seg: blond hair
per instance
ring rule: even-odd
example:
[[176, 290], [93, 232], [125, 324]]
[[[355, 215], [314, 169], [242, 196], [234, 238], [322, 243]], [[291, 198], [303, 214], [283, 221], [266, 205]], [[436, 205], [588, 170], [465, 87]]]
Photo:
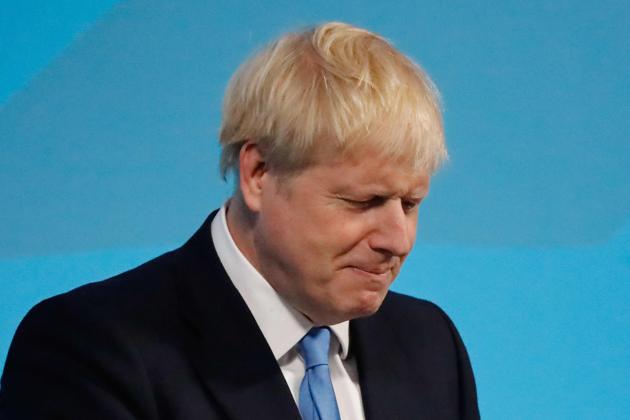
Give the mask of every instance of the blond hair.
[[445, 145], [438, 92], [429, 78], [420, 67], [397, 50], [383, 38], [366, 30], [332, 21], [303, 32], [284, 35], [242, 64], [230, 81], [225, 94], [220, 139], [222, 147], [221, 172], [224, 177], [232, 169], [238, 170], [240, 148], [247, 141], [256, 141], [263, 151], [270, 167], [280, 171], [299, 171], [315, 161], [315, 156], [324, 149], [340, 152], [356, 151], [371, 146], [371, 151], [396, 159], [403, 159], [413, 164], [414, 168], [433, 173], [447, 156]]

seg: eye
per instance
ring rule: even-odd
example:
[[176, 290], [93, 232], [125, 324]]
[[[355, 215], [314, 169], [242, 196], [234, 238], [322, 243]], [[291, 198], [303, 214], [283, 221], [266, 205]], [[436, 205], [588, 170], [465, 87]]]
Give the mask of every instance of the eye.
[[407, 200], [403, 199], [402, 201], [401, 199], [401, 205], [403, 209], [406, 213], [411, 212], [415, 210], [419, 207], [421, 200]]
[[376, 196], [363, 200], [356, 200], [348, 198], [343, 198], [344, 201], [353, 207], [361, 209], [376, 207], [380, 205], [385, 201], [385, 197]]

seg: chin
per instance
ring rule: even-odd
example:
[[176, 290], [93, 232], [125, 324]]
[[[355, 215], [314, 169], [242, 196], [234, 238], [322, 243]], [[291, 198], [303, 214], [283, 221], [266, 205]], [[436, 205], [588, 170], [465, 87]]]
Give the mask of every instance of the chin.
[[311, 302], [320, 304], [311, 305], [312, 311], [301, 311], [317, 325], [332, 325], [358, 318], [362, 318], [372, 315], [378, 311], [388, 291], [387, 287], [375, 289], [364, 289], [359, 291], [340, 293], [336, 294], [344, 296], [343, 299], [328, 298], [328, 299]]
[[378, 291], [367, 291], [362, 293], [357, 299], [354, 305], [348, 312], [347, 319], [352, 319], [366, 317], [372, 315], [378, 311], [388, 291], [386, 290], [382, 292]]
[[368, 299], [364, 298], [356, 302], [352, 302], [350, 306], [346, 305], [343, 307], [330, 307], [324, 311], [319, 311], [318, 315], [315, 314], [307, 315], [316, 325], [333, 325], [354, 319], [366, 317], [372, 315], [377, 312], [381, 305], [384, 298], [384, 296], [373, 296]]

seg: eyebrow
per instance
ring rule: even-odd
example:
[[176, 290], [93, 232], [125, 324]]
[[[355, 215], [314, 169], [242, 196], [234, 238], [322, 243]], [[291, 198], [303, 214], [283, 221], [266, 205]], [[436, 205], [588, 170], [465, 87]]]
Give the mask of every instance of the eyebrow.
[[421, 183], [400, 194], [396, 191], [392, 193], [387, 187], [382, 187], [381, 185], [371, 184], [353, 184], [349, 183], [341, 186], [334, 191], [334, 194], [341, 195], [345, 194], [354, 196], [358, 195], [365, 196], [369, 195], [374, 197], [377, 196], [385, 198], [389, 198], [398, 196], [403, 197], [412, 197], [418, 199], [425, 198], [428, 194], [430, 189], [429, 184]]
[[423, 189], [416, 191], [409, 191], [403, 194], [391, 193], [365, 188], [367, 189], [361, 190], [361, 189], [352, 191], [344, 189], [334, 195], [338, 196], [363, 197], [371, 199], [390, 199], [394, 197], [408, 198], [420, 200], [424, 199], [428, 194], [428, 189]]

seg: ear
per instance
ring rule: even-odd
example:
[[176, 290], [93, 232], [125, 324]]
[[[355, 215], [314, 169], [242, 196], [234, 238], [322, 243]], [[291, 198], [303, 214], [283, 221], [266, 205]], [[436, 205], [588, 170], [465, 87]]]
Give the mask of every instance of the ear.
[[268, 171], [268, 168], [259, 145], [252, 141], [248, 141], [240, 148], [239, 161], [239, 184], [244, 203], [253, 212], [257, 212], [261, 209], [262, 196], [264, 181]]

